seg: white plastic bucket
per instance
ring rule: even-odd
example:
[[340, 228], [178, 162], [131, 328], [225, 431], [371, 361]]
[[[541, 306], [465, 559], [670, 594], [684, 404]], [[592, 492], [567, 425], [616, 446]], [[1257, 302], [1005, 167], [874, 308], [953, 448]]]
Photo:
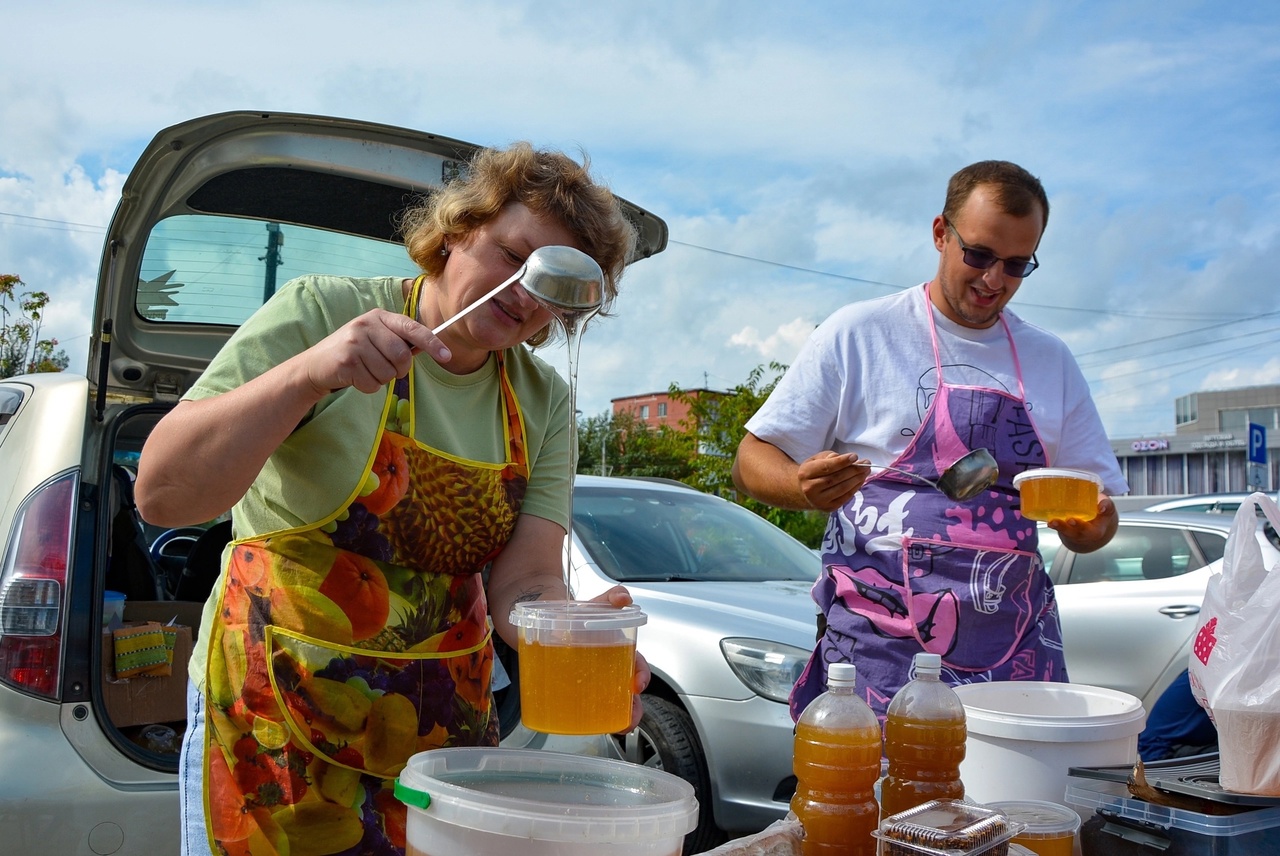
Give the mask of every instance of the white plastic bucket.
[[606, 852], [613, 856], [680, 856], [684, 836], [697, 825], [698, 805], [692, 786], [676, 776], [654, 769], [615, 760], [544, 751], [478, 747], [435, 749], [412, 756], [396, 785], [396, 795], [409, 806], [406, 829], [408, 856], [594, 856]]
[[1122, 692], [1087, 685], [1026, 681], [974, 683], [954, 688], [965, 707], [968, 733], [966, 756], [959, 769], [967, 797], [979, 803], [1016, 800], [1037, 800], [1058, 803], [1064, 802], [1069, 767], [1131, 764], [1137, 762], [1137, 738], [1145, 724], [1146, 712], [1138, 698]]

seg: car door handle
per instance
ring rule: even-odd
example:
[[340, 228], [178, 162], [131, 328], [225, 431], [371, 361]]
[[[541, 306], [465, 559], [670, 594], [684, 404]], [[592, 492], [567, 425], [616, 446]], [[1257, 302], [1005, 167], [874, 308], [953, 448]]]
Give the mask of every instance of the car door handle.
[[1200, 607], [1193, 605], [1181, 605], [1179, 606], [1173, 606], [1163, 607], [1158, 610], [1161, 614], [1177, 619], [1185, 618], [1196, 615], [1200, 612]]

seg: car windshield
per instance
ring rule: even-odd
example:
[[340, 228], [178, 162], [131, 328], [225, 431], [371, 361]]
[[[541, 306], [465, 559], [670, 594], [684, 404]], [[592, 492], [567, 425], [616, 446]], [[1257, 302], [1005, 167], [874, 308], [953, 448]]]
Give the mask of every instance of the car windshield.
[[573, 507], [574, 531], [592, 559], [605, 574], [619, 582], [665, 581], [672, 580], [720, 581], [815, 580], [820, 570], [820, 560], [805, 546], [759, 516], [735, 504], [705, 494], [684, 490], [661, 491], [614, 488], [576, 488]]

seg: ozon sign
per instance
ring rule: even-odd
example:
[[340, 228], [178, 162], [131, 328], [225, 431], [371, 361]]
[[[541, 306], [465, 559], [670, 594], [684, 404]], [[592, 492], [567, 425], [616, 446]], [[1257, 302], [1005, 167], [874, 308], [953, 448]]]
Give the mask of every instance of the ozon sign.
[[1150, 439], [1146, 440], [1137, 440], [1132, 443], [1132, 447], [1133, 451], [1138, 452], [1163, 451], [1169, 449], [1169, 442], [1165, 439]]

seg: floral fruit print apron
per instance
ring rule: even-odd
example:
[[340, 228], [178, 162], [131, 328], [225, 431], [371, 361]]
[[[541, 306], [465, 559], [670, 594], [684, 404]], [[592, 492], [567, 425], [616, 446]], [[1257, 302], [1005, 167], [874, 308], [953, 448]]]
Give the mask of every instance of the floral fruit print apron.
[[[443, 746], [498, 744], [498, 725], [489, 685], [494, 656], [480, 571], [509, 541], [527, 484], [528, 469], [521, 412], [498, 353], [506, 461], [496, 464], [462, 460], [416, 442], [413, 371], [390, 385], [360, 486], [323, 521], [235, 543], [220, 582], [218, 618], [212, 627], [205, 689], [208, 697], [204, 779], [205, 816], [214, 854], [403, 854], [407, 810], [393, 795], [394, 778], [414, 753]], [[417, 306], [421, 276], [412, 290], [408, 306]]]
[[914, 654], [923, 651], [942, 655], [945, 680], [952, 685], [984, 681], [1025, 680], [1067, 681], [1058, 615], [1052, 587], [1037, 549], [1036, 522], [1023, 517], [1012, 478], [1023, 470], [1047, 465], [1046, 453], [1028, 412], [1017, 350], [1002, 316], [1018, 382], [1017, 396], [997, 388], [949, 384], [944, 376], [932, 306], [927, 309], [939, 387], [912, 442], [892, 465], [936, 482], [945, 468], [973, 449], [987, 447], [999, 464], [999, 480], [975, 499], [957, 503], [929, 485], [890, 471], [875, 471], [846, 505], [831, 514], [823, 544], [823, 571], [812, 591], [825, 619], [825, 629], [790, 698], [793, 719], [825, 688], [828, 662], [856, 663], [858, 691], [883, 721], [891, 697], [910, 679]]

